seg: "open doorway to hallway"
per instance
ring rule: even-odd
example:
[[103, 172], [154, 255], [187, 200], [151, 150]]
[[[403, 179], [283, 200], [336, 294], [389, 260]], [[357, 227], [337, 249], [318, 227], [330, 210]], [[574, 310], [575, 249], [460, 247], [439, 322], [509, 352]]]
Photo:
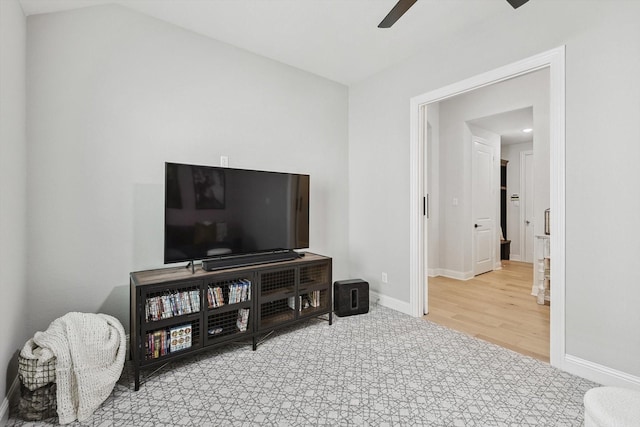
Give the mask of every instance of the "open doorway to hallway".
[[[426, 273], [432, 269], [431, 254], [427, 257], [431, 236], [429, 228], [434, 221], [430, 214], [440, 215], [438, 208], [433, 209], [433, 201], [439, 204], [440, 196], [432, 201], [429, 192], [431, 166], [429, 157], [425, 158], [425, 151], [433, 150], [426, 143], [433, 130], [428, 120], [433, 118], [428, 106], [440, 101], [545, 69], [549, 70], [548, 94], [549, 98], [546, 123], [549, 140], [548, 147], [548, 185], [550, 209], [543, 213], [539, 226], [544, 227], [545, 218], [550, 218], [545, 246], [552, 262], [550, 291], [550, 364], [562, 369], [566, 360], [565, 317], [566, 308], [565, 299], [566, 244], [565, 179], [565, 47], [556, 48], [411, 98], [410, 119], [410, 207], [409, 230], [410, 312], [414, 317], [428, 313], [429, 304], [428, 297], [429, 278]], [[436, 236], [440, 243], [444, 236]], [[538, 297], [547, 295], [538, 291]]]
[[[537, 304], [533, 289], [536, 278], [532, 262], [536, 257], [533, 235], [544, 233], [543, 214], [550, 204], [549, 125], [549, 70], [543, 69], [427, 105], [427, 123], [425, 183], [429, 197], [429, 215], [425, 225], [427, 231], [426, 248], [428, 283], [428, 319], [465, 332], [549, 362], [549, 307]], [[489, 173], [481, 176], [477, 172], [474, 144], [478, 139], [491, 148], [482, 164]], [[501, 168], [510, 163], [509, 183], [501, 187]], [[478, 201], [492, 201], [480, 211]], [[477, 185], [480, 176], [489, 185]], [[482, 194], [477, 194], [479, 188], [490, 188]], [[483, 269], [476, 268], [479, 261], [483, 261]], [[481, 240], [477, 237], [484, 230], [485, 237]], [[489, 228], [485, 224], [496, 224]]]

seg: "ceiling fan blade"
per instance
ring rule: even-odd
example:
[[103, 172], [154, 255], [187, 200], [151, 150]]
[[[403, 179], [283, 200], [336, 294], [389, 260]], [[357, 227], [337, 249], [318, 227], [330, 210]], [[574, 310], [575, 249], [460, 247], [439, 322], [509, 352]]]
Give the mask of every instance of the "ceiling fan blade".
[[378, 28], [389, 28], [418, 0], [399, 0], [398, 2], [381, 22], [378, 26]]
[[528, 2], [528, 0], [507, 0], [510, 5], [515, 9], [516, 9], [524, 4]]

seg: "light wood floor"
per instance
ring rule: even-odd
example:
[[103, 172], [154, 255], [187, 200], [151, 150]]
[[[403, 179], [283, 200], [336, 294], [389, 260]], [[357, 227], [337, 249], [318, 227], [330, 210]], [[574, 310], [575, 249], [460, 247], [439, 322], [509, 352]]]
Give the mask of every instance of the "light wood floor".
[[549, 323], [550, 309], [549, 305], [537, 305], [535, 297], [531, 293], [533, 279], [532, 264], [512, 261], [502, 261], [503, 269], [479, 275], [468, 281], [462, 281], [441, 277], [430, 277], [428, 281], [428, 294], [429, 313], [424, 318], [452, 329], [457, 330], [523, 354], [528, 355], [549, 363]]

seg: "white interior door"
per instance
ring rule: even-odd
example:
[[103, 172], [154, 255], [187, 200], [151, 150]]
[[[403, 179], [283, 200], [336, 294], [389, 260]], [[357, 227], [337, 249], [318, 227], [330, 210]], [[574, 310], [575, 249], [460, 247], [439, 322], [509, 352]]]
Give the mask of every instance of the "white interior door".
[[521, 209], [522, 215], [522, 223], [521, 246], [522, 262], [532, 263], [534, 259], [534, 167], [534, 161], [533, 151], [526, 151], [521, 153], [521, 173], [522, 205]]
[[496, 234], [496, 207], [494, 181], [494, 170], [495, 148], [488, 144], [484, 139], [473, 136], [472, 183], [473, 222], [473, 245], [474, 275], [485, 273], [493, 270], [494, 265]]

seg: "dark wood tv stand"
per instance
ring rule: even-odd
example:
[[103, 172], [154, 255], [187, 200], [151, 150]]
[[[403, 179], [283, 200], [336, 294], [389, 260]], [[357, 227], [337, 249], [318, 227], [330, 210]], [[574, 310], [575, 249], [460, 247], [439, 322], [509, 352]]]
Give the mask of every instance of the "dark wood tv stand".
[[135, 391], [140, 388], [140, 369], [152, 367], [233, 341], [250, 338], [255, 351], [257, 347], [258, 338], [274, 330], [309, 318], [328, 314], [328, 322], [332, 325], [332, 258], [306, 252], [304, 257], [288, 261], [209, 271], [198, 268], [193, 272], [182, 267], [167, 268], [134, 272], [130, 274], [130, 327], [131, 355], [134, 367]]

